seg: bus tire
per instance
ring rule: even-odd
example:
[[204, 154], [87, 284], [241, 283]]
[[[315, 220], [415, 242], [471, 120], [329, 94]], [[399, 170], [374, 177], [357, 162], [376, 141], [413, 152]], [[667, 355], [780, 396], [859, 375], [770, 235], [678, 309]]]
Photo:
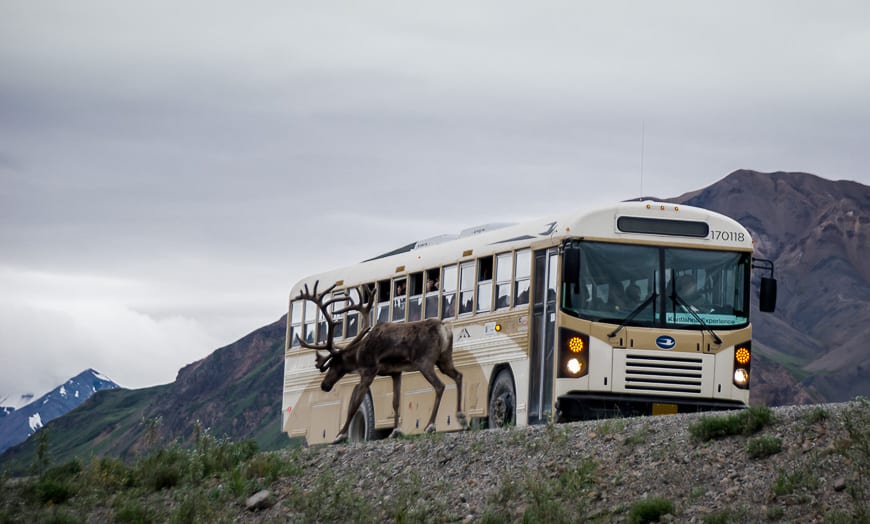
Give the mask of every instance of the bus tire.
[[492, 384], [489, 397], [488, 408], [488, 428], [501, 428], [516, 425], [516, 400], [515, 389], [512, 376], [508, 369], [503, 369], [497, 375]]
[[351, 442], [360, 442], [373, 440], [375, 433], [375, 420], [373, 404], [370, 393], [367, 393], [355, 415], [354, 416], [348, 429], [348, 440]]

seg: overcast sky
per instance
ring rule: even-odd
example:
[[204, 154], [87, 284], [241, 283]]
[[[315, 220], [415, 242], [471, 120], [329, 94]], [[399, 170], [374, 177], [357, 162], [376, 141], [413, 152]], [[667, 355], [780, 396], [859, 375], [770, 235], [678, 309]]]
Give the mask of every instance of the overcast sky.
[[427, 2], [164, 2], [0, 0], [0, 397], [26, 392], [40, 394], [90, 366], [131, 389], [173, 381], [179, 368], [282, 316], [292, 283], [310, 273], [362, 260], [412, 241], [486, 222], [517, 221], [647, 194], [668, 197], [710, 185], [736, 169], [801, 171], [870, 184], [870, 2], [777, 2]]

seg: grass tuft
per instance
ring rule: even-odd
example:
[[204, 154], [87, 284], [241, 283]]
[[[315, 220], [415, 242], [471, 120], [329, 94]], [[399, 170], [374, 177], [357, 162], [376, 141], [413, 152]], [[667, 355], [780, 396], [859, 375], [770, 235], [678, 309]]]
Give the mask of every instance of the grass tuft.
[[712, 439], [738, 435], [750, 435], [773, 423], [774, 419], [772, 410], [765, 406], [754, 406], [733, 414], [718, 416], [707, 416], [690, 425], [689, 430], [693, 438], [702, 441], [707, 441]]
[[753, 459], [760, 459], [773, 455], [782, 451], [782, 440], [779, 438], [771, 436], [763, 436], [749, 440], [746, 445], [746, 451], [748, 456]]
[[674, 504], [669, 500], [658, 497], [642, 500], [634, 504], [629, 511], [628, 520], [629, 524], [644, 524], [653, 522], [657, 522], [665, 515], [674, 513]]

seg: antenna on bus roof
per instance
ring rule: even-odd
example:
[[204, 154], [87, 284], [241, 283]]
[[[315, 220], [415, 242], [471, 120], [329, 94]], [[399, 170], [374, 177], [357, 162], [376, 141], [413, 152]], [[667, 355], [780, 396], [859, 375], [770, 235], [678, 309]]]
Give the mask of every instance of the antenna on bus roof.
[[644, 190], [643, 178], [644, 172], [644, 163], [645, 141], [645, 120], [642, 120], [642, 137], [641, 144], [640, 167], [640, 196], [639, 200], [643, 200]]

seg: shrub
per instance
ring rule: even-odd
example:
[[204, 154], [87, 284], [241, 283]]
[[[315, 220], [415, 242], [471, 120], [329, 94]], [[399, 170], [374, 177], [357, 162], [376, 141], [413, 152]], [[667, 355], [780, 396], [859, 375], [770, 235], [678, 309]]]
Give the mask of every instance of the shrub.
[[151, 513], [137, 501], [133, 500], [128, 500], [121, 504], [115, 513], [115, 521], [120, 523], [131, 524], [147, 524], [156, 521]]
[[829, 414], [827, 410], [821, 406], [817, 406], [807, 413], [805, 416], [806, 423], [813, 424], [820, 422], [829, 418]]
[[279, 454], [273, 453], [259, 453], [250, 458], [242, 467], [243, 475], [248, 479], [264, 479], [268, 482], [272, 482], [282, 477], [296, 476], [302, 473], [302, 469], [298, 462], [298, 452], [290, 455], [289, 460], [285, 460]]
[[689, 427], [690, 433], [695, 439], [703, 441], [735, 435], [749, 435], [755, 433], [773, 422], [773, 412], [766, 406], [754, 406], [733, 414], [722, 416], [712, 416], [704, 417]]
[[771, 436], [763, 436], [758, 438], [752, 439], [747, 442], [746, 449], [748, 456], [753, 459], [764, 458], [780, 452], [782, 449], [782, 442], [779, 438]]
[[66, 481], [51, 479], [42, 479], [37, 484], [36, 489], [39, 501], [45, 504], [50, 503], [57, 504], [61, 504], [74, 495], [73, 488]]
[[640, 501], [634, 504], [629, 511], [628, 520], [629, 524], [644, 524], [654, 522], [658, 522], [662, 516], [674, 513], [674, 504], [670, 501], [666, 499], [657, 497]]
[[121, 461], [114, 458], [105, 457], [98, 459], [93, 459], [85, 468], [81, 474], [82, 484], [94, 489], [100, 489], [111, 492], [114, 492], [124, 487], [130, 487], [133, 483], [133, 479], [129, 468]]
[[44, 479], [61, 480], [70, 480], [83, 470], [81, 463], [78, 459], [73, 459], [61, 465], [50, 468], [44, 471], [42, 476]]
[[780, 496], [790, 494], [799, 489], [806, 489], [813, 490], [818, 488], [819, 484], [819, 479], [813, 472], [808, 469], [798, 469], [791, 472], [780, 471], [779, 475], [775, 481], [773, 490], [775, 495]]

